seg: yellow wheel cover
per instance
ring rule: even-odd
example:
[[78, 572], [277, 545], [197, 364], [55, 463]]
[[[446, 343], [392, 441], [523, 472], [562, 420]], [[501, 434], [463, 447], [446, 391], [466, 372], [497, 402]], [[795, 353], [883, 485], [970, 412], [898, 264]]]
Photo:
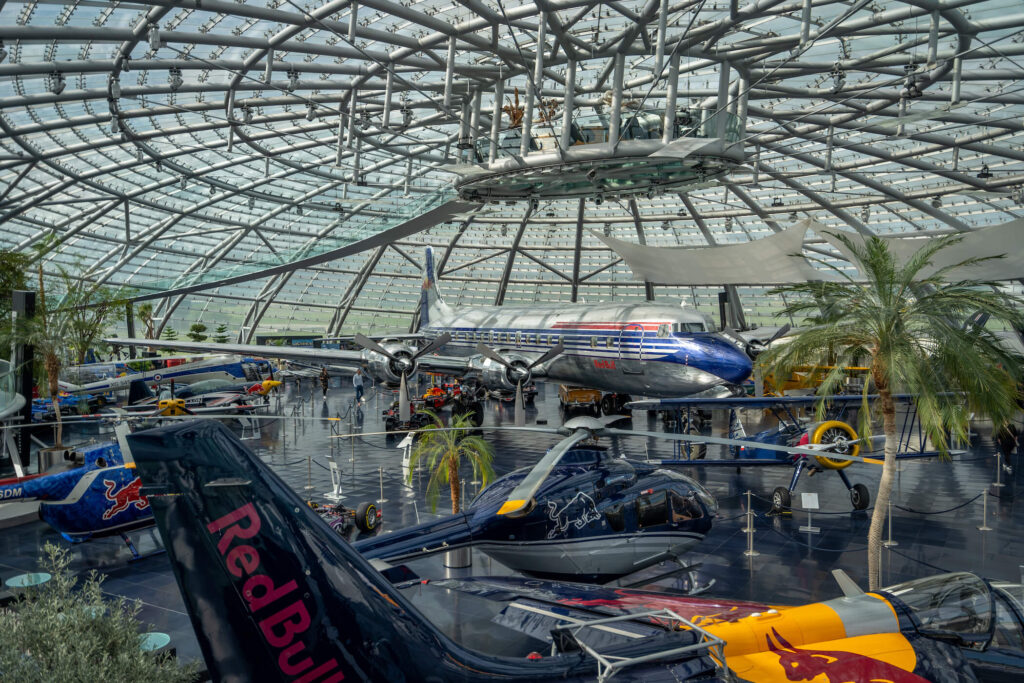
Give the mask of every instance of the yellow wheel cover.
[[[833, 442], [837, 432], [842, 433], [844, 438], [850, 441], [856, 441], [858, 436], [854, 428], [845, 422], [836, 420], [830, 420], [822, 423], [815, 428], [810, 437], [810, 444], [821, 444], [827, 435], [828, 440], [823, 443], [829, 443]], [[818, 464], [827, 469], [839, 470], [851, 465], [853, 461], [833, 458], [824, 455], [814, 456]], [[846, 454], [855, 457], [860, 453], [860, 443], [854, 443], [850, 451]]]

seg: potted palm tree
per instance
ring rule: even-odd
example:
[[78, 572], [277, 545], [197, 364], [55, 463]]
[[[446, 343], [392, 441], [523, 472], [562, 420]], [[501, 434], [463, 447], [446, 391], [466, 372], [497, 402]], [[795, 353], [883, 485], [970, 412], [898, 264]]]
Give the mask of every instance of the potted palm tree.
[[[1023, 300], [1001, 292], [994, 283], [975, 281], [948, 281], [957, 269], [987, 260], [974, 258], [926, 274], [937, 252], [959, 242], [963, 236], [949, 235], [928, 241], [917, 253], [901, 264], [881, 238], [853, 239], [843, 233], [835, 236], [846, 246], [860, 272], [859, 277], [834, 268], [842, 277], [835, 282], [812, 282], [775, 288], [769, 294], [781, 294], [786, 304], [777, 316], [810, 317], [810, 325], [791, 337], [787, 344], [770, 349], [757, 359], [763, 373], [786, 378], [797, 366], [806, 365], [822, 369], [824, 379], [818, 391], [823, 397], [837, 392], [845, 378], [844, 368], [867, 358], [871, 381], [865, 383], [859, 430], [864, 437], [870, 436], [871, 414], [866, 396], [872, 390], [879, 395], [875, 406], [883, 424], [885, 457], [868, 536], [868, 575], [871, 590], [879, 586], [882, 530], [893, 483], [898, 439], [893, 394], [902, 391], [915, 395], [918, 417], [933, 447], [946, 456], [951, 443], [965, 443], [968, 438], [968, 420], [972, 413], [990, 417], [996, 426], [1004, 424], [1014, 415], [1024, 360], [1000, 342], [998, 336], [984, 326], [963, 324], [976, 313], [1016, 328], [1024, 324]], [[820, 401], [816, 410], [821, 420], [827, 405]]]
[[[446, 426], [439, 415], [429, 410], [423, 410], [432, 420], [420, 433], [410, 456], [408, 481], [411, 482], [416, 465], [423, 460], [429, 473], [426, 497], [432, 511], [436, 511], [441, 485], [447, 481], [451, 496], [452, 514], [458, 514], [461, 510], [462, 481], [459, 473], [463, 460], [468, 460], [472, 467], [474, 479], [480, 478], [484, 487], [495, 477], [492, 464], [494, 454], [492, 446], [482, 437], [473, 433], [476, 429], [471, 413], [452, 415], [450, 425]], [[461, 549], [447, 553], [445, 563], [449, 567], [469, 567], [471, 557], [468, 549]]]

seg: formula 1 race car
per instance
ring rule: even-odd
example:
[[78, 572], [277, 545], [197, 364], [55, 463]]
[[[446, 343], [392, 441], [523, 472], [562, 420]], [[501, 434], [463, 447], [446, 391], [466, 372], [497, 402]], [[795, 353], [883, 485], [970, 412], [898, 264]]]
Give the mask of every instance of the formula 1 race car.
[[330, 504], [307, 501], [308, 505], [338, 533], [348, 538], [354, 529], [361, 533], [371, 534], [377, 531], [381, 521], [382, 514], [375, 504], [370, 502], [360, 503], [356, 509], [349, 508], [341, 504]]

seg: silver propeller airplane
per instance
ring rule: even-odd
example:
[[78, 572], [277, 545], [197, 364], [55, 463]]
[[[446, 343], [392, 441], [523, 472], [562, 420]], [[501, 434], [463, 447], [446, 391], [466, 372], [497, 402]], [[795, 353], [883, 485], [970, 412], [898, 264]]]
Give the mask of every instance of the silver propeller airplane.
[[560, 383], [586, 386], [614, 393], [616, 410], [629, 401], [631, 394], [655, 397], [724, 397], [738, 394], [738, 386], [752, 374], [752, 357], [731, 338], [710, 328], [705, 317], [693, 309], [655, 303], [555, 304], [522, 306], [454, 307], [443, 302], [435, 281], [432, 250], [427, 249], [418, 334], [371, 339], [358, 333], [353, 339], [362, 351], [118, 338], [116, 343], [197, 352], [214, 352], [322, 362], [366, 370], [375, 381], [404, 388], [400, 393], [402, 421], [409, 419], [407, 380], [419, 371], [477, 377], [488, 387], [517, 392], [517, 423], [522, 422], [522, 387], [534, 378]]

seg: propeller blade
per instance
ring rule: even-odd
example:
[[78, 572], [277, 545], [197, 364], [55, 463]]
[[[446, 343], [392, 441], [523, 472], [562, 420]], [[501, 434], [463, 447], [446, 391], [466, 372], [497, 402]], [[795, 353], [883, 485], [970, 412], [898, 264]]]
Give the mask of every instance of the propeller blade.
[[550, 449], [545, 455], [513, 490], [506, 501], [498, 511], [497, 515], [515, 515], [526, 510], [542, 484], [563, 455], [577, 443], [587, 438], [590, 434], [585, 430], [579, 430], [574, 433]]
[[451, 335], [446, 332], [438, 336], [431, 342], [414, 354], [413, 359], [429, 354], [448, 343], [451, 339]]
[[525, 408], [522, 387], [522, 381], [521, 379], [517, 382], [515, 398], [515, 408], [514, 417], [516, 426], [525, 426]]
[[379, 344], [371, 339], [361, 334], [357, 333], [353, 338], [354, 342], [363, 348], [380, 354], [392, 360], [397, 360], [396, 357]]
[[509, 363], [499, 354], [495, 351], [481, 342], [478, 342], [476, 348], [477, 352], [507, 368], [511, 367]]
[[537, 359], [531, 363], [527, 368], [531, 370], [536, 367], [541, 365], [564, 352], [564, 347], [561, 340], [559, 340], [558, 344], [550, 349]]
[[407, 378], [407, 373], [403, 372], [401, 376], [400, 384], [399, 413], [400, 419], [403, 424], [408, 423], [411, 419], [411, 408], [408, 395]]

